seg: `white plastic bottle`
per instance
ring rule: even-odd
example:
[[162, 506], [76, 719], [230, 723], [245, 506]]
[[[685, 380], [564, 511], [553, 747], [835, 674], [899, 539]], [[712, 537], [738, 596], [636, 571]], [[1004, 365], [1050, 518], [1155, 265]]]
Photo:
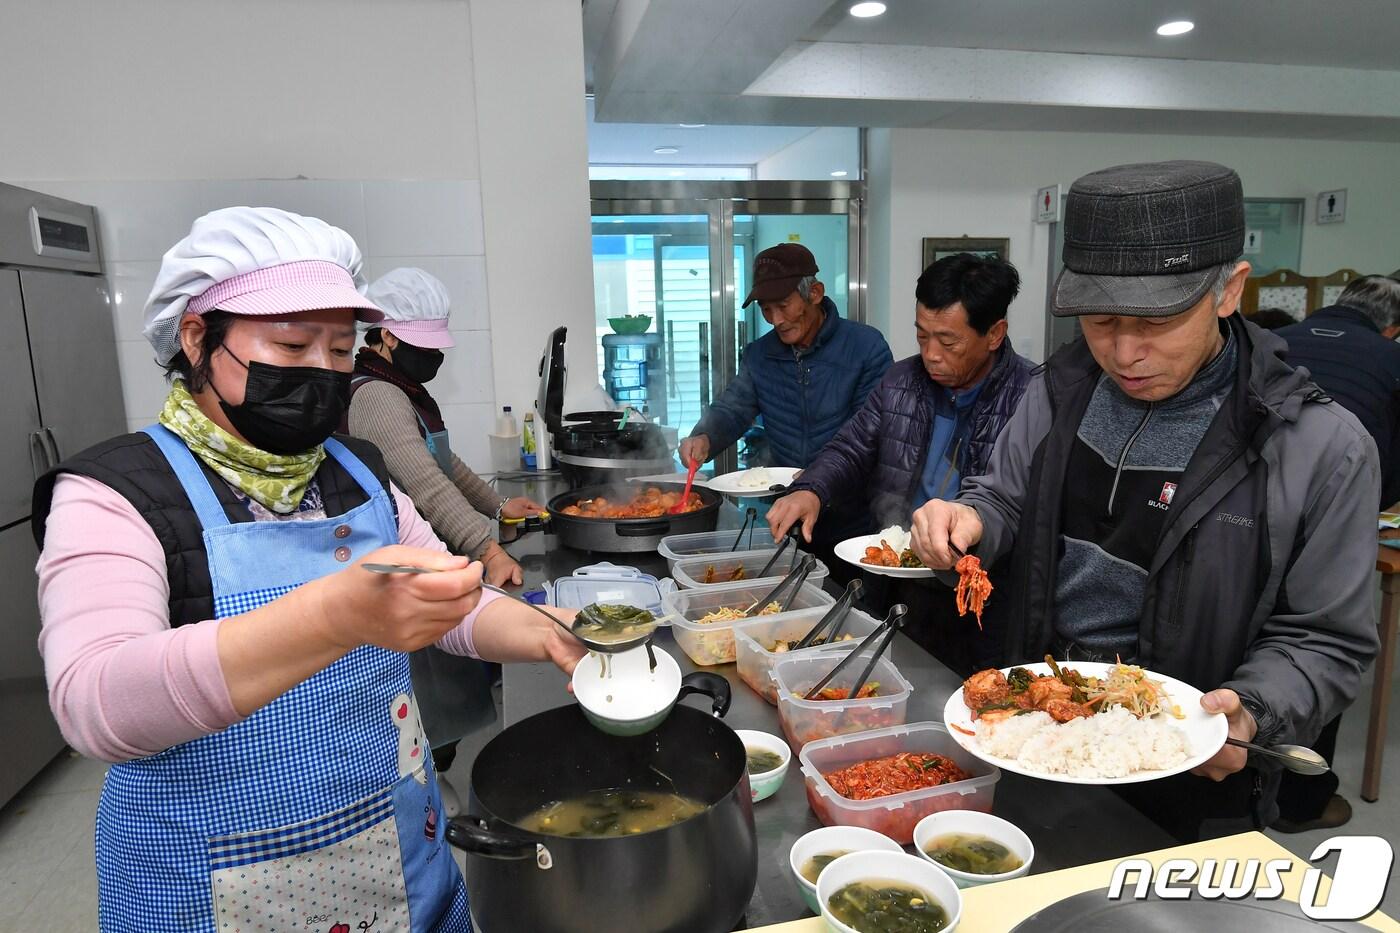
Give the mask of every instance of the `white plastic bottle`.
[[495, 434], [499, 436], [519, 436], [520, 430], [511, 406], [503, 406], [502, 412], [497, 419]]

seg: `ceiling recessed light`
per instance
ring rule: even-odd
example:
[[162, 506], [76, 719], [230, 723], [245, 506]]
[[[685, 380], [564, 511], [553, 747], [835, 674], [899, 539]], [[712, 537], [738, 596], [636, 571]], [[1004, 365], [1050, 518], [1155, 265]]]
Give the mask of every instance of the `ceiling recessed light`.
[[692, 129], [693, 128], [703, 128], [707, 125], [703, 123], [679, 123], [678, 126], [682, 128]]
[[1186, 34], [1194, 29], [1194, 23], [1190, 21], [1182, 20], [1165, 23], [1159, 26], [1156, 31], [1159, 36], [1177, 36]]
[[837, 170], [830, 173], [831, 177], [838, 177], [836, 178], [846, 177], [849, 173], [845, 170]]
[[657, 147], [653, 150], [654, 154], [661, 155], [673, 155], [679, 153], [679, 148], [672, 146], [660, 146], [662, 147]]
[[849, 8], [849, 14], [859, 18], [868, 18], [881, 15], [886, 12], [886, 4], [882, 2], [859, 2]]

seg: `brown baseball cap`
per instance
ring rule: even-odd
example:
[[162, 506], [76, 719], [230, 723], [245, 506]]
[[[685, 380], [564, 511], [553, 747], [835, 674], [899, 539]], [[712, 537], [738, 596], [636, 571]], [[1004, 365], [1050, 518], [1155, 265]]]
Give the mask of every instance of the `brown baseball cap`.
[[753, 261], [752, 286], [742, 305], [744, 307], [755, 301], [773, 301], [785, 298], [795, 290], [798, 283], [804, 277], [817, 274], [819, 270], [813, 255], [808, 249], [797, 243], [783, 243], [759, 252]]

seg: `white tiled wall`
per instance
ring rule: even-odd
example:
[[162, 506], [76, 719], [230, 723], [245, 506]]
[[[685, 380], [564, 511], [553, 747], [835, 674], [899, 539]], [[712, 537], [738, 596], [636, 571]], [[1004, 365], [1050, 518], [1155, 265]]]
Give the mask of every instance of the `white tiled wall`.
[[490, 461], [486, 437], [494, 425], [495, 409], [480, 189], [477, 181], [236, 180], [232, 181], [23, 181], [22, 186], [96, 206], [104, 261], [114, 295], [113, 308], [128, 425], [133, 431], [154, 421], [167, 391], [150, 347], [141, 335], [143, 308], [165, 251], [187, 233], [194, 218], [216, 208], [237, 205], [273, 206], [317, 217], [344, 229], [354, 237], [365, 257], [363, 271], [369, 281], [398, 266], [418, 266], [443, 280], [453, 300], [452, 328], [458, 342], [431, 388], [442, 406], [454, 451], [476, 469], [487, 471]]

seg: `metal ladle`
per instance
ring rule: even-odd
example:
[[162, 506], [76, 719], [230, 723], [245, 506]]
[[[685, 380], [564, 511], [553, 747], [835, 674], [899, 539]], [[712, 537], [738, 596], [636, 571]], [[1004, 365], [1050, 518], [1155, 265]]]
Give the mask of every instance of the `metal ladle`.
[[1330, 771], [1329, 763], [1317, 752], [1304, 746], [1285, 744], [1268, 747], [1258, 745], [1231, 737], [1227, 737], [1226, 744], [1246, 749], [1255, 753], [1276, 759], [1288, 770], [1304, 775], [1320, 775]]
[[[518, 596], [493, 585], [482, 582], [481, 587], [521, 603], [549, 619], [584, 645], [588, 650], [603, 654], [619, 653], [645, 644], [650, 649], [650, 641], [660, 623], [655, 623], [645, 633], [627, 639], [611, 642], [598, 642], [576, 632], [575, 627], [579, 624], [577, 617], [572, 627], [540, 607]], [[388, 575], [401, 573], [422, 574], [440, 572], [436, 569], [404, 564], [365, 563], [360, 566], [369, 572]]]

